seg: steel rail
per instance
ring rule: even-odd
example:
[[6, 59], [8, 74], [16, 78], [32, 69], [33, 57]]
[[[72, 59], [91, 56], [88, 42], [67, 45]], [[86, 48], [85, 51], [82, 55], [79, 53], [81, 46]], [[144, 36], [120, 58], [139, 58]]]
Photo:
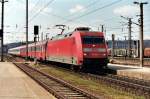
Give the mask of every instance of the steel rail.
[[[136, 95], [141, 95], [146, 97], [146, 99], [149, 99], [150, 97], [150, 86], [148, 82], [144, 81], [142, 82], [146, 82], [145, 86], [144, 83], [142, 83], [138, 82], [143, 80], [136, 80], [136, 82], [134, 82], [135, 80], [128, 79], [124, 79], [119, 76], [119, 77], [111, 75], [112, 76], [108, 75], [110, 76], [103, 76], [91, 74], [85, 74], [87, 75], [83, 77], [87, 77], [87, 79], [91, 78], [90, 79], [98, 82], [102, 82], [112, 87], [114, 87], [118, 89], [121, 89], [130, 93], [134, 93]], [[83, 75], [85, 75], [84, 73]]]
[[146, 97], [146, 99], [149, 99], [150, 97], [150, 82], [149, 80], [139, 79], [132, 77], [123, 76], [119, 75], [115, 75], [106, 73], [104, 74], [103, 72], [103, 75], [95, 74], [86, 73], [82, 72], [75, 72], [69, 69], [64, 68], [56, 66], [52, 66], [58, 68], [58, 69], [62, 69], [68, 71], [80, 74], [81, 76], [81, 77], [92, 80], [98, 82], [106, 84], [111, 87], [121, 89], [129, 93], [132, 93], [136, 95], [141, 95]]
[[103, 97], [95, 95], [94, 93], [90, 93], [77, 87], [70, 84], [60, 79], [54, 77], [50, 75], [48, 75], [30, 66], [28, 66], [28, 64], [13, 62], [16, 60], [14, 59], [13, 59], [9, 57], [9, 58], [6, 59], [10, 61], [22, 70], [33, 79], [36, 81], [48, 91], [53, 94], [53, 95], [59, 99], [103, 99]]
[[[124, 76], [115, 75], [109, 74], [105, 74], [105, 76], [103, 75], [93, 74], [80, 72], [76, 72], [81, 75], [81, 77], [92, 80], [98, 82], [103, 83], [111, 87], [116, 88], [120, 90], [120, 89], [126, 91], [130, 93], [132, 93], [136, 95], [141, 95], [145, 97], [147, 98], [145, 99], [150, 99], [150, 81], [145, 81], [147, 80], [133, 78]], [[60, 69], [63, 69], [67, 71], [73, 72], [72, 70], [68, 69], [55, 66], [56, 67]], [[75, 71], [74, 73], [76, 73]]]
[[146, 99], [149, 99], [150, 97], [150, 81], [147, 80], [134, 78], [125, 76], [117, 75], [110, 74], [106, 73], [102, 73], [102, 75], [96, 74], [87, 73], [81, 72], [75, 72], [69, 69], [64, 68], [56, 66], [53, 66], [59, 69], [61, 69], [72, 72], [77, 73], [80, 75], [81, 75], [81, 77], [85, 78], [89, 80], [89, 79], [100, 83], [103, 83], [111, 87], [116, 88], [120, 90], [120, 89], [125, 91], [129, 93], [132, 93], [136, 95], [141, 95], [146, 97]]

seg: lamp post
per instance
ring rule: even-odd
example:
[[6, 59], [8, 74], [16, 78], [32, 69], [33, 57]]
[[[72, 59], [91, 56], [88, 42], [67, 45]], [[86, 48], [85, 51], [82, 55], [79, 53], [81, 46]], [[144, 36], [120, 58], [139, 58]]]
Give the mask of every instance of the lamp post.
[[28, 0], [26, 0], [26, 61], [28, 58]]
[[115, 46], [115, 36], [116, 35], [112, 34], [112, 45], [111, 56], [113, 60], [114, 56], [115, 52], [114, 54], [115, 50], [114, 52]]
[[1, 16], [2, 14], [1, 19], [1, 62], [5, 61], [3, 59], [3, 53], [4, 55], [3, 49], [4, 45], [3, 47], [3, 42], [4, 28], [4, 3], [7, 2], [9, 1], [7, 1], [1, 0], [2, 5], [2, 9]]
[[144, 62], [143, 61], [143, 57], [144, 47], [143, 42], [144, 44], [143, 37], [143, 33], [144, 35], [143, 30], [143, 6], [144, 4], [148, 4], [148, 2], [134, 2], [134, 4], [136, 4], [140, 6], [140, 66], [143, 67]]

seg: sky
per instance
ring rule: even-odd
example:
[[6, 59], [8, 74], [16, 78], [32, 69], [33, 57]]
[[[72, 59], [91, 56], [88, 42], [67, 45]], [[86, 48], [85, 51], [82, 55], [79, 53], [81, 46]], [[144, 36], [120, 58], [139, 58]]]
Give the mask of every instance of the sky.
[[[138, 23], [139, 16], [139, 5], [137, 5], [133, 4], [134, 1], [143, 2], [149, 1], [150, 0], [29, 0], [29, 40], [32, 41], [33, 39], [33, 29], [34, 25], [39, 25], [40, 27], [40, 38], [43, 33], [43, 38], [47, 34], [49, 38], [56, 35], [60, 33], [60, 29], [58, 29], [54, 26], [58, 24], [65, 24], [66, 28], [64, 33], [67, 33], [72, 31], [77, 27], [84, 26], [92, 28], [93, 31], [101, 31], [101, 25], [104, 25], [106, 32], [105, 31], [106, 39], [110, 41], [112, 33], [113, 34], [115, 34], [115, 39], [124, 40], [125, 36], [129, 37], [128, 36], [128, 20], [125, 19], [119, 16], [123, 16], [127, 18], [132, 18], [132, 22]], [[7, 0], [9, 1], [5, 3], [5, 7], [4, 26], [5, 26], [4, 31], [4, 43], [21, 42], [26, 40], [25, 38], [26, 34], [25, 33], [26, 11], [26, 0]], [[145, 5], [144, 6], [144, 39], [150, 39], [150, 1], [149, 4]], [[139, 37], [139, 26], [132, 24], [132, 39], [138, 39]]]

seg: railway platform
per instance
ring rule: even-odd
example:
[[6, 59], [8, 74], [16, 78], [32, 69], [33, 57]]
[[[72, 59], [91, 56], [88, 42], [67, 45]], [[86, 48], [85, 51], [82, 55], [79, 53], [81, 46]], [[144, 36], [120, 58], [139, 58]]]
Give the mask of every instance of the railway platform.
[[150, 68], [146, 67], [142, 67], [130, 65], [126, 65], [112, 64], [108, 64], [108, 68], [109, 68], [116, 71], [116, 74], [119, 75], [125, 76], [138, 78], [141, 79], [150, 80], [150, 75], [149, 77], [150, 73]]
[[12, 63], [4, 62], [5, 63], [0, 63], [0, 99], [57, 99], [52, 95], [39, 85], [33, 80], [23, 72], [14, 65]]

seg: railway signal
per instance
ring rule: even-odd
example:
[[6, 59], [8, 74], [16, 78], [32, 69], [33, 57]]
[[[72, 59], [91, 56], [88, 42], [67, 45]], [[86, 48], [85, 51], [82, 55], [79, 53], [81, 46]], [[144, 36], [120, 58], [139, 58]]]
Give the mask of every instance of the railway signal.
[[35, 54], [34, 57], [35, 55], [34, 59], [35, 63], [37, 63], [36, 54], [36, 47], [37, 37], [39, 33], [39, 27], [40, 26], [36, 25], [34, 27], [34, 41], [35, 45], [34, 50], [35, 50]]
[[40, 26], [36, 25], [34, 27], [34, 35], [38, 35], [39, 33], [39, 27]]
[[0, 29], [0, 38], [4, 37], [3, 36], [3, 31], [4, 30]]

